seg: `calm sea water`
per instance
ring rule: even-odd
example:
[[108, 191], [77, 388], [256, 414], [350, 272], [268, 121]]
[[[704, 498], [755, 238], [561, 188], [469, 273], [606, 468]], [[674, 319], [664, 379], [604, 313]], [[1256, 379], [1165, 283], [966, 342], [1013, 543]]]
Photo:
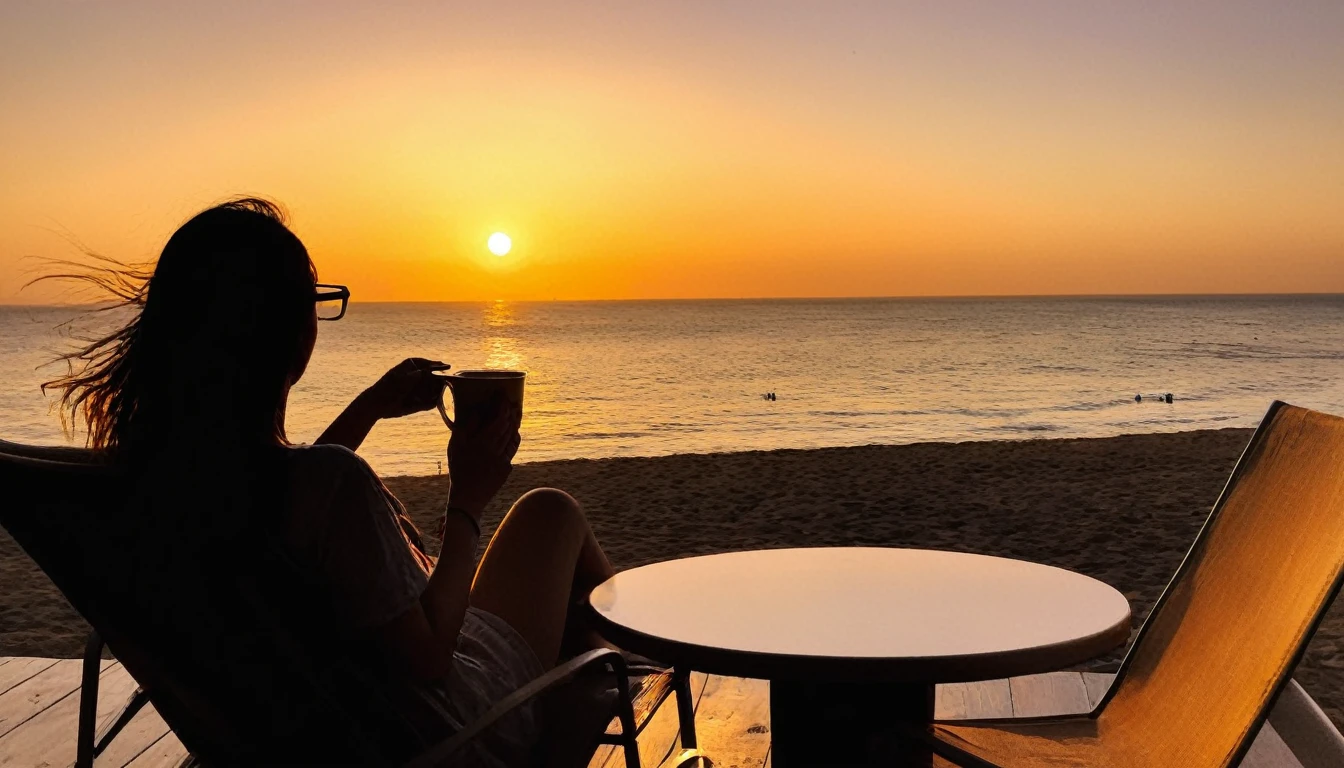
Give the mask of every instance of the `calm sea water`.
[[[520, 461], [949, 440], [1089, 436], [1254, 425], [1273, 398], [1344, 414], [1344, 296], [1267, 297], [823, 300], [447, 304], [353, 304], [344, 321], [322, 324], [314, 361], [290, 400], [289, 433], [295, 441], [311, 441], [348, 401], [399, 359], [415, 355], [441, 358], [458, 368], [501, 367], [525, 369], [529, 375]], [[38, 443], [63, 443], [67, 439], [39, 384], [59, 369], [41, 366], [71, 343], [53, 328], [75, 312], [69, 309], [0, 307], [0, 438]], [[436, 412], [379, 424], [361, 451], [383, 474], [431, 474], [439, 471], [448, 434]], [[1156, 399], [1170, 391], [1173, 404]]]

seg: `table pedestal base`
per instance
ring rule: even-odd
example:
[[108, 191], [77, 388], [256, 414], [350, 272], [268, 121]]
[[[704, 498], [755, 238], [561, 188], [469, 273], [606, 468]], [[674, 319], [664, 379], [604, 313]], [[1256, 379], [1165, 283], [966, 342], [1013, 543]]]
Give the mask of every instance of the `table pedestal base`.
[[932, 765], [932, 755], [927, 747], [901, 735], [902, 731], [928, 727], [933, 717], [935, 687], [931, 684], [836, 684], [777, 680], [771, 682], [770, 693], [772, 748], [770, 761], [775, 768], [791, 768], [823, 766], [918, 766], [922, 768]]

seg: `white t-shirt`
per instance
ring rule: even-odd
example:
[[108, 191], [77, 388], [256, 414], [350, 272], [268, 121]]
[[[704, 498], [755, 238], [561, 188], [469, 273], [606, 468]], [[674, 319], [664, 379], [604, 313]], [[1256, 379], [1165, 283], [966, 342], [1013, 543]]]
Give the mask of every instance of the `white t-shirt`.
[[299, 566], [319, 577], [330, 593], [331, 605], [357, 628], [374, 628], [387, 623], [415, 604], [427, 586], [430, 562], [415, 548], [398, 521], [405, 509], [361, 457], [341, 445], [294, 446], [290, 458], [287, 542]]

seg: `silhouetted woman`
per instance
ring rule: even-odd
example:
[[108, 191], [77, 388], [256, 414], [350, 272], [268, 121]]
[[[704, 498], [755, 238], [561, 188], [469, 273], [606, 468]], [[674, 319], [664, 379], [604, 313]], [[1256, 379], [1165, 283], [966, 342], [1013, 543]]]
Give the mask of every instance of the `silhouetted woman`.
[[[226, 750], [237, 762], [282, 760], [298, 748], [309, 761], [399, 761], [481, 715], [495, 701], [553, 665], [585, 637], [569, 616], [577, 598], [613, 573], [577, 503], [561, 490], [541, 489], [524, 494], [510, 509], [475, 567], [481, 513], [506, 481], [519, 441], [520, 414], [502, 408], [486, 423], [461, 424], [448, 441], [450, 481], [438, 563], [426, 556], [402, 506], [355, 451], [376, 422], [432, 408], [443, 387], [433, 372], [447, 367], [426, 359], [405, 360], [360, 394], [312, 446], [291, 445], [284, 432], [287, 395], [304, 373], [318, 334], [318, 306], [330, 303], [343, 315], [348, 290], [319, 284], [309, 255], [274, 204], [241, 198], [206, 210], [185, 223], [169, 240], [150, 273], [109, 266], [73, 274], [119, 295], [134, 313], [124, 327], [71, 356], [72, 373], [53, 384], [64, 389], [63, 404], [87, 422], [90, 443], [128, 471], [133, 498], [108, 545], [123, 549], [125, 568], [106, 576], [126, 599], [117, 614], [144, 652], [143, 666], [163, 669], [184, 709], [193, 706], [192, 690], [233, 696], [236, 706], [209, 712], [220, 724], [195, 740]], [[522, 765], [542, 734], [538, 713], [524, 708], [480, 746], [475, 759], [491, 765]], [[346, 719], [317, 722], [296, 690], [303, 687]]]

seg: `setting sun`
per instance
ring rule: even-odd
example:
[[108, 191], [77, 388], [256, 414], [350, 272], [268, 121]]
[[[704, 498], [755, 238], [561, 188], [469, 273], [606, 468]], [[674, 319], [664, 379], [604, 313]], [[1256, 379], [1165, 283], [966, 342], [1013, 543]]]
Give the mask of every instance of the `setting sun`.
[[488, 248], [495, 256], [502, 256], [506, 255], [510, 252], [512, 243], [509, 236], [501, 232], [496, 232], [489, 237], [487, 243]]

